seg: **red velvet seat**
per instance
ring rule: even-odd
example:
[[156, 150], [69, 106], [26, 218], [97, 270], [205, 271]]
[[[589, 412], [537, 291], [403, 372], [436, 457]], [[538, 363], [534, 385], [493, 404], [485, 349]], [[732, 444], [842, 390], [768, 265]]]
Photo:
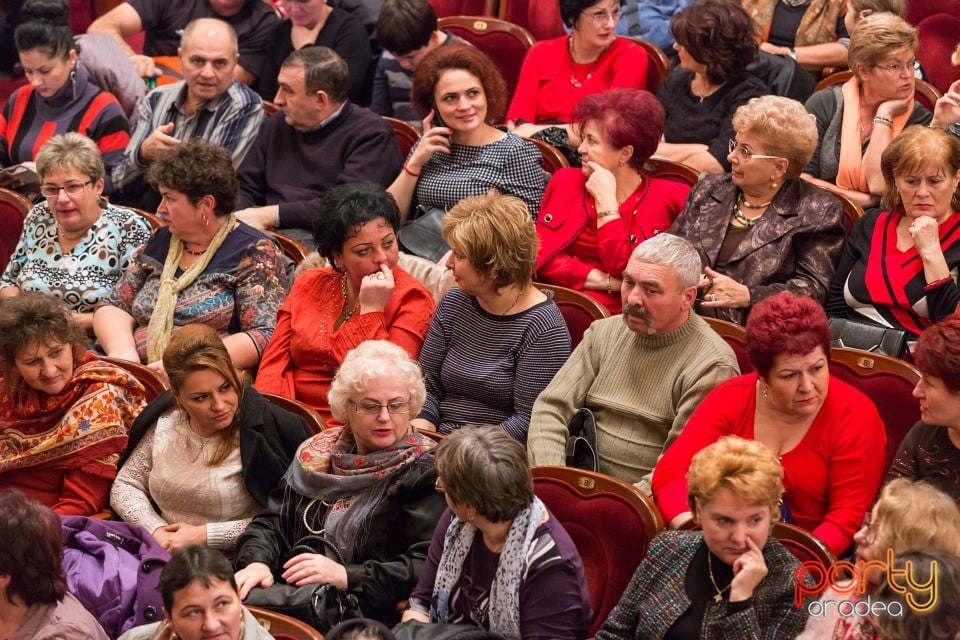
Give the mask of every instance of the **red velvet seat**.
[[695, 169], [683, 163], [665, 158], [654, 156], [645, 161], [641, 168], [643, 173], [652, 177], [668, 179], [684, 183], [690, 185], [691, 187], [697, 183], [699, 179], [699, 172]]
[[568, 467], [545, 466], [533, 468], [535, 493], [564, 527], [575, 544], [583, 562], [593, 613], [590, 634], [595, 634], [616, 604], [646, 553], [652, 538], [664, 528], [661, 517], [652, 500], [633, 485], [605, 475]]
[[822, 541], [811, 533], [797, 526], [781, 522], [774, 522], [771, 534], [802, 563], [817, 563], [825, 569], [829, 568], [837, 561], [836, 557]]
[[13, 254], [19, 241], [23, 228], [24, 218], [33, 205], [27, 198], [11, 190], [0, 188], [0, 239], [0, 273], [5, 269]]
[[498, 0], [428, 0], [428, 2], [433, 9], [437, 17], [441, 18], [449, 16], [489, 16], [493, 17], [497, 16], [498, 4]]
[[546, 173], [551, 175], [561, 168], [565, 168], [570, 166], [568, 161], [561, 151], [551, 144], [542, 140], [534, 138], [524, 138], [536, 146], [541, 155], [541, 166]]
[[571, 340], [571, 348], [575, 348], [581, 341], [584, 333], [593, 321], [608, 317], [610, 314], [604, 306], [594, 299], [580, 292], [561, 286], [538, 282], [534, 284], [542, 291], [551, 296], [559, 308], [569, 331]]
[[305, 419], [312, 433], [316, 434], [326, 429], [326, 424], [323, 418], [311, 407], [295, 399], [268, 392], [260, 392], [270, 403], [301, 417]]
[[249, 610], [263, 627], [277, 640], [323, 640], [324, 636], [321, 632], [301, 621], [280, 613], [256, 607], [248, 607]]
[[951, 56], [960, 40], [960, 2], [957, 1], [954, 14], [940, 13], [928, 16], [916, 25], [919, 33], [920, 46], [918, 57], [930, 82], [945, 94], [952, 83], [960, 79], [960, 68], [952, 65]]
[[521, 26], [531, 32], [536, 40], [543, 40], [560, 37], [566, 35], [559, 8], [559, 2], [548, 0], [501, 0], [499, 11], [500, 18]]
[[415, 127], [409, 123], [389, 116], [382, 116], [386, 120], [393, 130], [401, 152], [402, 157], [406, 158], [412, 148], [416, 143], [421, 132]]
[[926, 17], [940, 13], [956, 16], [960, 16], [960, 0], [910, 0], [907, 3], [907, 14], [906, 18], [909, 23], [916, 26]]
[[706, 316], [702, 316], [705, 321], [710, 325], [712, 329], [724, 339], [734, 352], [737, 359], [741, 374], [745, 374], [753, 372], [754, 368], [747, 354], [745, 346], [745, 328], [733, 322]]
[[664, 51], [652, 43], [640, 38], [629, 38], [642, 47], [647, 55], [648, 61], [646, 83], [646, 89], [651, 92], [655, 93], [665, 80], [671, 68], [671, 64], [669, 59]]

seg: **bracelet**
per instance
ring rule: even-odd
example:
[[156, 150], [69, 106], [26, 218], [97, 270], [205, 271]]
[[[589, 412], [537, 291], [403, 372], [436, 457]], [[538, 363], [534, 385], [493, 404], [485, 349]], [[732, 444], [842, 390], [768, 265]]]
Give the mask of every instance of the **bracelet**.
[[414, 171], [409, 168], [407, 163], [404, 163], [402, 166], [403, 171], [408, 174], [412, 176], [417, 178], [421, 177], [421, 173], [414, 172]]
[[611, 278], [609, 272], [606, 276], [606, 290], [608, 294], [612, 295]]
[[872, 119], [874, 123], [884, 125], [893, 128], [893, 120], [882, 116], [876, 116]]
[[603, 219], [609, 217], [615, 216], [619, 217], [620, 213], [618, 209], [611, 210], [601, 211], [597, 213], [597, 220]]
[[794, 61], [798, 61], [798, 58], [797, 53], [795, 49], [792, 48], [788, 50], [788, 56], [794, 60]]

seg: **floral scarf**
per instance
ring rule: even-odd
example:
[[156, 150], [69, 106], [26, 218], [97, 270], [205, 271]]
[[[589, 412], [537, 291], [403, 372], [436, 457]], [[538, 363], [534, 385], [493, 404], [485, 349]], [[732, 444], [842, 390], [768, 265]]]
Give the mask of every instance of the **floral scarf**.
[[[794, 46], [806, 46], [831, 42], [835, 42], [837, 38], [836, 26], [840, 15], [846, 12], [846, 0], [810, 0], [807, 9], [803, 15], [795, 36]], [[772, 19], [779, 0], [742, 0], [742, 5], [756, 24], [759, 31], [759, 42], [768, 40]]]
[[98, 359], [93, 353], [87, 352], [79, 361], [72, 378], [58, 395], [48, 395], [20, 382], [10, 388], [6, 383], [0, 384], [0, 472], [46, 464], [51, 469], [78, 469], [105, 478], [115, 477], [117, 459], [126, 446], [129, 427], [146, 404], [144, 386], [126, 371]]

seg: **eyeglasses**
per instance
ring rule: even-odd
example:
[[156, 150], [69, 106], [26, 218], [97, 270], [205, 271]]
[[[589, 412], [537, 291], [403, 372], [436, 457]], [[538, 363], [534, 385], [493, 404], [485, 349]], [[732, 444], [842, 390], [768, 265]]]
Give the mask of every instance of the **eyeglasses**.
[[861, 530], [865, 530], [864, 541], [867, 545], [873, 544], [876, 540], [876, 528], [872, 525], [871, 518], [871, 513], [867, 512], [864, 516], [861, 525]]
[[911, 74], [915, 73], [920, 67], [920, 62], [915, 59], [905, 63], [895, 63], [887, 65], [875, 65], [875, 68], [882, 70], [888, 73], [897, 74], [903, 72], [907, 72]]
[[730, 139], [728, 145], [728, 152], [732, 153], [736, 152], [743, 162], [748, 162], [751, 158], [760, 159], [781, 159], [783, 156], [756, 154], [734, 139]]
[[82, 183], [73, 182], [62, 186], [48, 185], [43, 185], [40, 187], [40, 191], [43, 196], [47, 198], [56, 198], [62, 189], [68, 196], [75, 196], [80, 194], [88, 186], [94, 181], [90, 180]]
[[348, 401], [354, 408], [357, 413], [367, 415], [379, 415], [385, 407], [390, 414], [405, 414], [409, 413], [409, 402], [399, 400], [391, 401], [385, 404], [378, 403], [372, 400], [364, 400], [360, 402]]
[[610, 12], [603, 10], [585, 14], [588, 17], [597, 25], [601, 25], [605, 24], [612, 19], [614, 23], [618, 23], [621, 12], [618, 8]]

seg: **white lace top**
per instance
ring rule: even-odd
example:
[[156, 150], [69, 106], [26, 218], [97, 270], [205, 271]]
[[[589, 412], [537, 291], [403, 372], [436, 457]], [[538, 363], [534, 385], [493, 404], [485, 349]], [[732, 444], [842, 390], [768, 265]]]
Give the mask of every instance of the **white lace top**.
[[176, 523], [195, 525], [206, 524], [208, 546], [229, 551], [254, 515], [261, 511], [261, 507], [248, 493], [243, 483], [239, 443], [219, 465], [212, 467], [207, 465], [217, 446], [217, 437], [205, 438], [194, 433], [189, 427], [186, 412], [176, 407], [165, 412], [147, 432], [117, 475], [111, 493], [111, 507], [125, 521], [140, 524], [152, 532], [164, 525]]

